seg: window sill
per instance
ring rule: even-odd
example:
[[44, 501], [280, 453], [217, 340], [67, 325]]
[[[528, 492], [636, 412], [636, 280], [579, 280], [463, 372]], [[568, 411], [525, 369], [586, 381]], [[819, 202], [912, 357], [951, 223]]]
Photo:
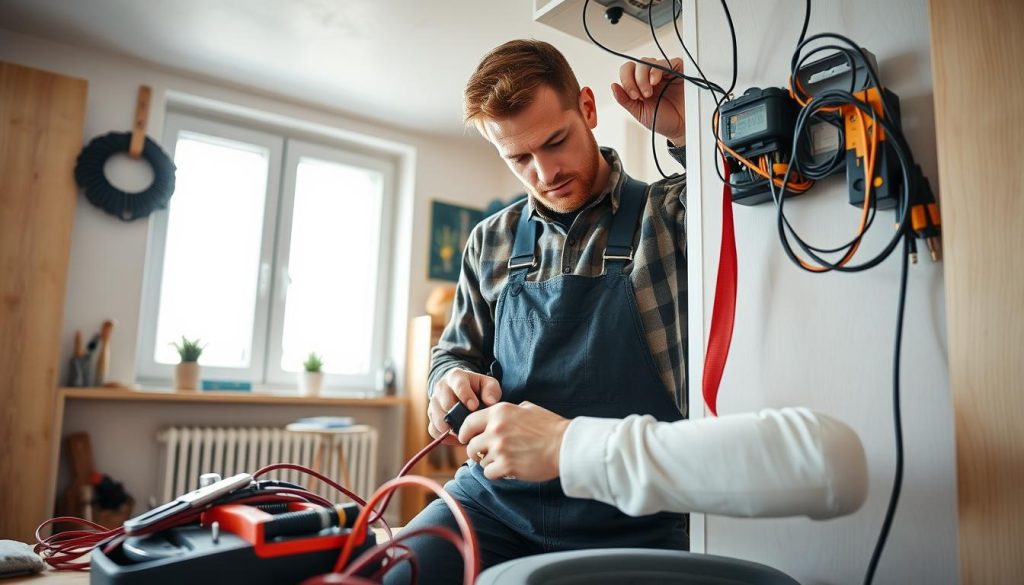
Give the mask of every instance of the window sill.
[[66, 387], [59, 390], [59, 396], [62, 400], [71, 399], [203, 403], [234, 403], [257, 404], [298, 405], [367, 406], [395, 406], [404, 405], [406, 401], [403, 396], [385, 396], [363, 397], [356, 395], [329, 394], [316, 396], [301, 396], [292, 391], [269, 391], [265, 390], [243, 391], [178, 391], [167, 389], [152, 389], [142, 390], [115, 388], [74, 388]]

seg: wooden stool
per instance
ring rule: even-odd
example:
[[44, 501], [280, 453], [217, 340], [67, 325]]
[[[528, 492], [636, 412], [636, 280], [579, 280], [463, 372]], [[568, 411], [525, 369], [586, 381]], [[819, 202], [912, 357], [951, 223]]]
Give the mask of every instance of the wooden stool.
[[[371, 433], [374, 429], [369, 425], [353, 425], [345, 427], [322, 429], [311, 429], [303, 426], [292, 424], [285, 428], [287, 432], [317, 436], [317, 446], [313, 457], [312, 469], [325, 476], [330, 477], [326, 469], [331, 452], [328, 450], [333, 448], [337, 458], [341, 485], [347, 489], [355, 492], [350, 476], [348, 463], [346, 459], [343, 446], [338, 439], [343, 435]], [[319, 480], [312, 476], [307, 476], [306, 489], [315, 493]], [[369, 494], [359, 494], [365, 496]]]

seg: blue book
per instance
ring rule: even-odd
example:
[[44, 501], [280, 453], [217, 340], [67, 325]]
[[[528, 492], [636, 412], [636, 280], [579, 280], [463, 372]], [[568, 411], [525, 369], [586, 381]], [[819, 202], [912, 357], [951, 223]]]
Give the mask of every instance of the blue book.
[[319, 416], [313, 417], [301, 418], [286, 426], [290, 430], [324, 430], [344, 428], [352, 426], [355, 420], [351, 417], [341, 416]]
[[247, 381], [215, 380], [202, 380], [202, 390], [236, 391], [247, 392], [252, 390], [252, 384]]

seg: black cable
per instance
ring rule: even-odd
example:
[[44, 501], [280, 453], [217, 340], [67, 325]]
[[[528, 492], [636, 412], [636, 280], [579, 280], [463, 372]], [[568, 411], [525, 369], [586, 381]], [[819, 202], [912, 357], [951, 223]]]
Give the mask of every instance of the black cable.
[[[738, 46], [735, 28], [726, 0], [721, 0], [721, 4], [723, 9], [730, 32], [730, 36], [732, 49], [732, 77], [729, 87], [721, 98], [716, 104], [712, 119], [717, 121], [720, 112], [721, 106], [732, 94], [736, 86], [738, 73]], [[713, 132], [716, 140], [716, 159], [720, 157], [721, 150], [717, 144], [719, 137], [717, 132]], [[720, 177], [724, 180], [724, 175], [720, 175]], [[716, 161], [716, 170], [717, 168], [717, 159]]]
[[[715, 99], [716, 105], [712, 116], [712, 120], [716, 119], [720, 110], [721, 106], [728, 97], [728, 93], [718, 85], [710, 82], [686, 46], [678, 27], [678, 20], [682, 14], [682, 4], [680, 0], [680, 9], [673, 19], [673, 26], [677, 38], [684, 52], [693, 64], [708, 90], [712, 92], [712, 98]], [[714, 151], [715, 157], [714, 162], [716, 173], [723, 183], [727, 183], [723, 170], [719, 166], [719, 162], [722, 158], [722, 151], [718, 140], [717, 132], [712, 131], [715, 138]], [[730, 33], [733, 38], [733, 44], [735, 47], [735, 30], [732, 26], [731, 18], [727, 20], [730, 26]], [[737, 56], [734, 51], [733, 56], [735, 68]], [[718, 93], [718, 98], [714, 95]]]
[[725, 94], [731, 94], [736, 87], [738, 71], [738, 57], [737, 38], [733, 21], [726, 0], [721, 0], [721, 4], [731, 33], [732, 55], [732, 76], [730, 85]]
[[678, 3], [679, 10], [673, 16], [673, 27], [677, 38], [684, 52], [696, 69], [706, 87], [702, 87], [711, 91], [714, 96], [714, 93], [725, 94], [725, 90], [718, 85], [709, 81], [701, 68], [688, 49], [683, 39], [678, 27], [678, 21], [682, 14], [682, 0], [673, 0]]
[[908, 232], [905, 236], [902, 259], [893, 360], [893, 393], [892, 397], [894, 430], [896, 450], [896, 458], [893, 485], [884, 519], [864, 580], [864, 585], [871, 585], [892, 524], [900, 496], [903, 478], [904, 458], [904, 450], [901, 413], [900, 371], [903, 327], [907, 293], [908, 269], [913, 234]]
[[656, 139], [657, 135], [655, 131], [658, 111], [663, 97], [671, 84], [675, 82], [675, 79], [670, 79], [663, 87], [659, 94], [652, 117], [651, 132], [651, 143], [652, 153], [656, 167], [658, 171], [664, 179], [671, 178], [663, 170], [660, 164], [657, 151], [658, 151]]
[[[590, 0], [585, 0], [582, 12], [582, 24], [586, 35], [596, 46], [609, 53], [628, 60], [645, 65], [668, 74], [675, 78], [690, 82], [699, 88], [711, 91], [713, 95], [717, 93], [721, 93], [721, 98], [716, 101], [715, 115], [719, 110], [721, 105], [735, 86], [738, 66], [736, 48], [737, 44], [735, 30], [725, 0], [722, 0], [731, 34], [733, 49], [733, 77], [731, 86], [728, 91], [723, 90], [720, 86], [709, 81], [697, 65], [697, 69], [702, 78], [696, 78], [670, 68], [646, 61], [612, 49], [603, 44], [595, 38], [589, 27], [586, 16]], [[660, 94], [656, 103], [652, 120], [652, 148], [656, 166], [663, 177], [668, 178], [661, 167], [657, 155], [655, 126], [654, 122], [663, 96], [669, 84], [667, 83]], [[651, 22], [652, 36], [666, 60], [670, 60], [658, 41]], [[690, 59], [696, 64], [679, 35], [675, 17], [673, 20], [679, 40]], [[724, 182], [724, 175], [718, 166], [716, 157], [716, 171]], [[716, 153], [719, 152], [716, 139]], [[651, 5], [648, 6], [650, 16]], [[678, 14], [681, 15], [681, 9]]]
[[[909, 218], [910, 196], [916, 188], [913, 170], [915, 164], [902, 132], [898, 117], [893, 116], [886, 99], [882, 99], [883, 118], [878, 119], [872, 106], [847, 91], [834, 89], [821, 92], [813, 97], [800, 112], [797, 118], [791, 155], [776, 198], [773, 194], [777, 207], [777, 226], [784, 251], [790, 259], [804, 270], [818, 272], [807, 267], [797, 258], [789, 240], [791, 236], [801, 249], [827, 271], [856, 272], [868, 269], [882, 262], [895, 249], [908, 226]], [[786, 198], [786, 188], [791, 173], [801, 166], [800, 157], [800, 138], [804, 133], [809, 120], [819, 111], [851, 105], [861, 110], [861, 115], [870, 115], [874, 121], [874, 128], [882, 127], [888, 136], [887, 141], [899, 164], [902, 180], [899, 202], [897, 231], [882, 251], [870, 260], [859, 265], [843, 266], [825, 260], [818, 255], [822, 250], [810, 245], [798, 235], [784, 214], [784, 205]], [[813, 49], [805, 55], [804, 51], [810, 43], [824, 39], [838, 40], [847, 47], [828, 46], [844, 52], [848, 60], [860, 60], [866, 72], [865, 85], [868, 81], [882, 93], [883, 89], [878, 75], [862, 48], [846, 37], [833, 33], [819, 33], [808, 38], [797, 46], [791, 61], [791, 80], [796, 90], [797, 71], [807, 56], [822, 51], [821, 47]], [[854, 79], [856, 68], [852, 62], [851, 69]], [[877, 147], [885, 148], [885, 143], [880, 142]]]
[[[857, 245], [861, 242], [864, 235], [870, 228], [877, 214], [876, 200], [872, 199], [870, 203], [869, 215], [863, 229], [859, 230], [852, 240], [833, 248], [820, 248], [807, 245], [809, 249], [822, 254], [829, 254], [843, 252], [844, 254], [849, 252], [853, 246]], [[772, 198], [777, 203], [778, 196], [775, 188], [774, 181], [769, 180], [768, 183]], [[787, 224], [788, 226], [788, 219], [786, 219]]]
[[[884, 117], [876, 120], [876, 127], [881, 126], [889, 136], [892, 149], [899, 163], [903, 181], [901, 188], [899, 217], [897, 223], [897, 229], [892, 238], [880, 253], [862, 264], [841, 266], [830, 262], [817, 255], [812, 247], [802, 240], [792, 227], [785, 216], [784, 209], [786, 187], [793, 165], [787, 165], [776, 201], [777, 205], [777, 227], [784, 250], [789, 258], [804, 270], [818, 272], [803, 265], [793, 250], [786, 233], [787, 229], [802, 250], [827, 271], [832, 270], [843, 272], [858, 272], [874, 267], [886, 259], [893, 251], [908, 228], [910, 196], [913, 187], [911, 170], [914, 166], [913, 160], [896, 137], [900, 131], [891, 119]], [[827, 90], [814, 98], [806, 108], [825, 107], [834, 107], [840, 105], [853, 105], [862, 111], [862, 115], [874, 115], [874, 110], [870, 105], [841, 90]], [[795, 144], [790, 159], [799, 155]], [[797, 132], [801, 131], [799, 118]], [[877, 147], [883, 147], [881, 142]]]
[[[669, 87], [676, 79], [670, 79], [664, 85], [659, 93], [652, 116], [652, 122], [650, 131], [651, 137], [651, 145], [652, 153], [656, 168], [661, 176], [665, 179], [671, 178], [662, 170], [658, 156], [656, 140], [657, 134], [655, 130], [657, 117], [663, 98]], [[663, 48], [656, 34], [653, 22], [653, 2], [648, 2], [648, 21], [652, 37], [656, 46], [666, 62], [671, 65], [671, 60]], [[673, 10], [674, 8], [675, 0], [673, 0]]]
[[811, 0], [806, 0], [805, 16], [804, 19], [803, 24], [798, 42], [798, 46], [802, 45], [805, 39], [806, 33], [808, 29], [811, 9]]
[[[809, 244], [797, 235], [794, 229], [785, 216], [783, 218], [787, 228], [794, 238], [799, 241], [802, 248], [823, 254], [843, 252], [850, 253], [854, 245], [859, 245], [863, 236], [870, 228], [876, 216], [877, 210], [877, 198], [869, 198], [869, 216], [865, 224], [852, 240], [840, 246], [828, 249], [816, 247]], [[799, 112], [794, 132], [794, 149], [799, 155], [791, 157], [790, 164], [795, 171], [806, 178], [814, 179], [819, 178], [817, 173], [808, 174], [801, 172], [802, 166], [800, 151], [802, 147], [798, 144], [806, 141], [803, 137], [810, 122], [820, 110], [807, 107]], [[824, 163], [825, 171], [819, 175], [826, 176], [831, 173], [832, 165], [845, 164], [842, 149], [838, 149], [831, 160]], [[774, 183], [770, 182], [773, 200], [778, 204], [778, 199], [774, 190]], [[872, 111], [872, 119], [877, 127], [877, 120]], [[845, 135], [841, 131], [839, 136]]]
[[653, 10], [654, 2], [649, 2], [647, 8], [649, 29], [654, 43], [665, 61], [671, 65], [671, 60], [662, 46], [657, 36], [653, 21]]
[[584, 0], [584, 6], [582, 12], [582, 22], [585, 33], [588, 37], [595, 45], [609, 53], [634, 62], [646, 65], [675, 77], [680, 78], [695, 84], [703, 89], [711, 89], [704, 86], [702, 80], [685, 75], [670, 68], [646, 61], [612, 49], [598, 41], [593, 35], [589, 28], [586, 17], [587, 8], [591, 0]]

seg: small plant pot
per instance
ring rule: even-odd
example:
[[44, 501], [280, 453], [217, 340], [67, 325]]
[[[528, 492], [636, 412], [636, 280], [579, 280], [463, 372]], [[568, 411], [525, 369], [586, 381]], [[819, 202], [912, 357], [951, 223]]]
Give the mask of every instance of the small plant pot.
[[318, 371], [314, 372], [308, 371], [303, 371], [299, 373], [299, 393], [303, 396], [318, 396], [322, 388], [323, 380], [323, 371]]
[[175, 387], [177, 390], [190, 391], [194, 391], [198, 390], [199, 380], [199, 366], [197, 362], [180, 362], [175, 369]]

